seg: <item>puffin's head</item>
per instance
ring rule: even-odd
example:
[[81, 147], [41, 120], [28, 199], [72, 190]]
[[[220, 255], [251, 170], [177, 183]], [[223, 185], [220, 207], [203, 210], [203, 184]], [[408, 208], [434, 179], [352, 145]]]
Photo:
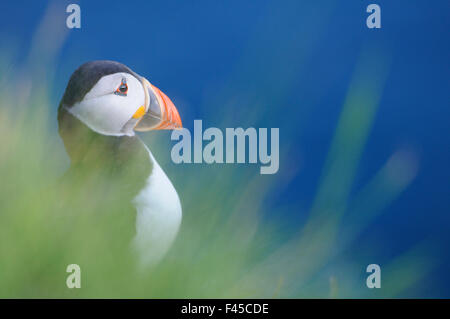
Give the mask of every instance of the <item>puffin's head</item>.
[[92, 130], [100, 134], [117, 136], [126, 135], [134, 135], [134, 131], [144, 131], [162, 129], [177, 129], [182, 127], [180, 116], [174, 105], [168, 97], [146, 79], [138, 75], [123, 64], [112, 61], [92, 61], [82, 65], [72, 74], [59, 107], [59, 119], [65, 112], [70, 113]]

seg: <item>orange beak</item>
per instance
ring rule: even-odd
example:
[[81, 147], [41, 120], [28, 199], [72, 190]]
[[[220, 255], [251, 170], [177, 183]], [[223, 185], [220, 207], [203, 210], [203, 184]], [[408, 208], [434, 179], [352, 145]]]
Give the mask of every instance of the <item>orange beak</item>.
[[160, 105], [162, 105], [162, 113], [161, 122], [158, 126], [152, 129], [182, 129], [182, 124], [181, 119], [177, 109], [171, 100], [160, 90], [156, 87], [150, 84], [154, 90], [159, 101], [161, 101]]
[[142, 112], [141, 108], [135, 113], [139, 115], [140, 119], [135, 127], [135, 131], [163, 130], [161, 129], [182, 129], [182, 124], [181, 119], [177, 109], [171, 100], [160, 90], [145, 79], [144, 77], [142, 81], [145, 89], [146, 99], [145, 113], [141, 116]]

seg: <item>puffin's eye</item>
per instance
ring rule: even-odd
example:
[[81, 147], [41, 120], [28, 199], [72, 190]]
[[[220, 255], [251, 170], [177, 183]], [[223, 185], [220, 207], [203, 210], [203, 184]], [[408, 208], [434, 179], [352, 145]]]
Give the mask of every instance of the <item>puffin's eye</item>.
[[126, 96], [128, 91], [128, 87], [126, 82], [126, 78], [122, 78], [122, 81], [120, 85], [116, 90], [114, 93], [114, 94], [122, 96]]

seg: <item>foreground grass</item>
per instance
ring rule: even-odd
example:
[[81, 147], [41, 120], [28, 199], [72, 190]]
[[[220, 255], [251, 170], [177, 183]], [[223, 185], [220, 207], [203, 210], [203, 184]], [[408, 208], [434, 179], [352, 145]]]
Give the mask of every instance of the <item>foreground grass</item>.
[[[181, 230], [174, 245], [162, 263], [155, 268], [139, 270], [129, 246], [133, 231], [133, 218], [121, 204], [120, 198], [108, 197], [108, 181], [87, 194], [63, 184], [61, 178], [69, 163], [55, 126], [56, 111], [44, 94], [51, 88], [39, 81], [48, 75], [30, 75], [30, 82], [15, 81], [8, 58], [0, 52], [0, 298], [126, 298], [317, 297], [391, 297], [402, 296], [419, 282], [434, 265], [428, 256], [431, 244], [423, 242], [390, 261], [382, 271], [387, 283], [380, 292], [369, 292], [365, 285], [365, 264], [357, 258], [343, 258], [342, 254], [370, 224], [413, 180], [415, 172], [414, 160], [407, 153], [399, 151], [391, 156], [368, 184], [357, 190], [355, 196], [350, 196], [361, 155], [371, 128], [382, 91], [386, 67], [378, 58], [364, 57], [358, 66], [348, 92], [311, 209], [303, 214], [307, 215], [306, 221], [298, 226], [289, 220], [267, 218], [274, 209], [279, 217], [294, 212], [300, 214], [298, 201], [286, 200], [282, 207], [267, 207], [267, 200], [272, 192], [296, 178], [297, 166], [269, 177], [259, 175], [258, 169], [229, 166], [175, 166], [155, 154], [168, 154], [168, 134], [156, 139], [144, 138], [173, 182], [181, 198], [184, 216]], [[82, 289], [67, 289], [66, 284], [66, 266], [73, 263], [81, 265]], [[283, 142], [280, 152], [281, 163], [289, 156], [289, 145]], [[36, 72], [47, 72], [52, 68], [40, 66]], [[43, 52], [35, 49], [36, 54], [40, 59]], [[375, 243], [373, 249], [383, 249]]]

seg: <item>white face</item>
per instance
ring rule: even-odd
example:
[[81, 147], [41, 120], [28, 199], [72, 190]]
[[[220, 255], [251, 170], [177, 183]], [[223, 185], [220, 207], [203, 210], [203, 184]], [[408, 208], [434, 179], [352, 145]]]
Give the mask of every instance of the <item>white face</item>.
[[[98, 133], [105, 135], [113, 135], [117, 136], [124, 135], [134, 135], [133, 129], [139, 120], [132, 117], [141, 106], [145, 106], [146, 101], [143, 84], [131, 74], [127, 73], [115, 73], [101, 78], [95, 85], [85, 96], [83, 100], [73, 105], [68, 111], [71, 113], [90, 128]], [[128, 88], [126, 94], [119, 94], [116, 92], [122, 84], [123, 80], [126, 80], [126, 84]]]

